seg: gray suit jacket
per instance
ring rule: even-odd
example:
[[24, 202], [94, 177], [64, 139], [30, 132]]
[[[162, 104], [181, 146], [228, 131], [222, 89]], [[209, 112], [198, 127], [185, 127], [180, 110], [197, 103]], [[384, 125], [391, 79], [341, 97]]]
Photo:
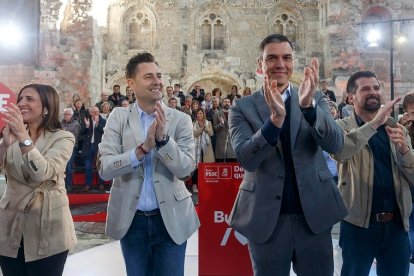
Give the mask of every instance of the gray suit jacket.
[[[281, 205], [283, 192], [285, 171], [280, 140], [275, 148], [269, 145], [261, 132], [261, 127], [270, 116], [270, 111], [264, 98], [262, 89], [252, 95], [236, 100], [230, 111], [229, 120], [231, 141], [237, 158], [245, 170], [244, 178], [242, 182], [232, 211], [229, 218], [229, 225], [252, 241], [258, 243], [266, 242], [270, 237], [277, 223]], [[312, 231], [316, 234], [328, 229], [346, 215], [347, 211], [324, 158], [323, 151], [335, 153], [341, 149], [344, 141], [343, 134], [332, 118], [325, 98], [319, 90], [314, 98], [317, 104], [316, 109], [316, 121], [313, 127], [309, 126], [300, 109], [297, 91], [292, 88], [291, 93], [290, 124], [291, 149], [301, 203], [307, 223]]]
[[[166, 131], [170, 137], [169, 142], [159, 150], [155, 149], [156, 153], [153, 159], [153, 171], [154, 189], [165, 226], [172, 239], [178, 244], [182, 244], [196, 231], [200, 224], [191, 198], [191, 194], [186, 188], [184, 182], [180, 180], [190, 176], [195, 168], [193, 130], [190, 116], [181, 112], [163, 105], [166, 116]], [[135, 104], [131, 104], [128, 108], [115, 108], [109, 116], [99, 148], [98, 166], [100, 176], [106, 180], [114, 179], [108, 205], [108, 213], [106, 227], [106, 234], [116, 239], [121, 239], [129, 229], [134, 216], [144, 179], [144, 166], [143, 162], [137, 168], [133, 168], [130, 161], [129, 152], [145, 141], [145, 137], [141, 130], [141, 122]]]

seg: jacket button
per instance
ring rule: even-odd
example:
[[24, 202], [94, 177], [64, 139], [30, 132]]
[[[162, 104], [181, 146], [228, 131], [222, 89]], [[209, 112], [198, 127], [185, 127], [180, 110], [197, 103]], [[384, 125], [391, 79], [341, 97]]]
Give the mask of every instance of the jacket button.
[[284, 177], [284, 174], [280, 174], [279, 177], [281, 179], [285, 178]]
[[346, 182], [343, 182], [340, 184], [345, 185], [346, 185]]
[[281, 196], [277, 195], [279, 196], [276, 196], [277, 201], [278, 200], [281, 200]]

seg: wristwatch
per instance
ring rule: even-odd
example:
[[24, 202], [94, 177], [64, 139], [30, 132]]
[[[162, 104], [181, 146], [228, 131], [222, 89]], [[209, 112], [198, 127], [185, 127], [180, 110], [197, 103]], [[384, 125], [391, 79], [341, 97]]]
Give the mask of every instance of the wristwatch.
[[155, 140], [156, 145], [158, 149], [164, 146], [168, 143], [169, 139], [169, 135], [168, 134], [164, 136], [163, 140], [159, 141]]
[[19, 146], [21, 147], [25, 147], [30, 146], [33, 144], [33, 141], [29, 139], [26, 139], [21, 142], [19, 142]]

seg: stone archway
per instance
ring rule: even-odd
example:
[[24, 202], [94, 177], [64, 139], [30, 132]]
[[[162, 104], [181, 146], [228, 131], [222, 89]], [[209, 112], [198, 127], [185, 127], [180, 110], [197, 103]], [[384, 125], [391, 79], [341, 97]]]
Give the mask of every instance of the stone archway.
[[239, 78], [236, 74], [218, 69], [220, 70], [213, 70], [203, 71], [197, 74], [192, 74], [189, 78], [185, 80], [185, 83], [183, 87], [183, 90], [190, 93], [196, 83], [200, 84], [201, 88], [205, 89], [205, 93], [210, 92], [217, 87], [222, 91], [223, 96], [230, 94], [231, 86], [236, 85], [239, 87], [239, 92], [245, 86], [244, 81]]
[[112, 92], [112, 88], [114, 84], [120, 85], [120, 88], [121, 94], [125, 95], [126, 88], [127, 86], [127, 82], [125, 74], [125, 72], [121, 71], [119, 71], [107, 79], [106, 84], [105, 82], [105, 87], [111, 94]]

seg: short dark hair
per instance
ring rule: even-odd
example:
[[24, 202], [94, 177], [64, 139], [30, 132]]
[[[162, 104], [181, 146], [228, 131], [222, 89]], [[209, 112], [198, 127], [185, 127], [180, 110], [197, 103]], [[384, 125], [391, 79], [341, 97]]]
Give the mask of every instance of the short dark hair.
[[359, 71], [352, 74], [347, 83], [346, 89], [347, 93], [350, 93], [355, 94], [358, 87], [357, 86], [356, 81], [361, 78], [374, 78], [378, 81], [379, 85], [380, 83], [377, 77], [374, 72], [370, 71]]
[[20, 96], [24, 89], [30, 88], [35, 90], [39, 95], [42, 105], [42, 110], [46, 109], [48, 113], [43, 116], [41, 124], [39, 125], [37, 129], [39, 132], [45, 130], [52, 131], [56, 131], [62, 129], [61, 124], [59, 120], [59, 99], [58, 95], [56, 91], [53, 87], [48, 85], [30, 83], [22, 87], [18, 94], [17, 99], [17, 104], [21, 100]]
[[274, 43], [288, 42], [291, 48], [293, 49], [292, 43], [291, 42], [288, 38], [287, 36], [280, 34], [272, 34], [264, 38], [260, 44], [260, 57], [262, 58], [264, 50], [264, 49], [267, 44]]
[[174, 84], [174, 86], [176, 86], [180, 87], [182, 86], [178, 83]]
[[114, 87], [113, 88], [117, 87], [120, 88], [120, 85], [116, 84], [112, 86]]
[[141, 52], [143, 53], [139, 53], [131, 58], [129, 60], [126, 66], [126, 78], [129, 79], [133, 78], [136, 75], [138, 66], [141, 63], [154, 63], [158, 65], [153, 55], [147, 52]]
[[414, 103], [414, 91], [407, 93], [404, 98], [403, 101], [402, 106], [403, 104], [403, 110], [406, 111], [407, 111], [407, 106]]

